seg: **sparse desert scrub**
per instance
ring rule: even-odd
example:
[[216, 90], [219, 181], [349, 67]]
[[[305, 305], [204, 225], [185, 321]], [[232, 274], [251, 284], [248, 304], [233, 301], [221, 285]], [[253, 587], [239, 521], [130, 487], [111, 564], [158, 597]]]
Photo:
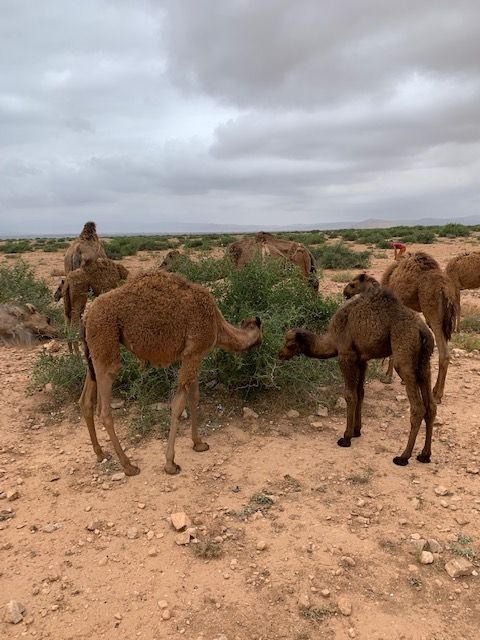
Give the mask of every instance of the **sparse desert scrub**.
[[325, 269], [339, 269], [362, 268], [368, 268], [371, 254], [369, 251], [358, 252], [351, 249], [342, 242], [331, 245], [325, 245], [319, 248], [312, 249], [312, 253], [316, 259], [319, 266]]

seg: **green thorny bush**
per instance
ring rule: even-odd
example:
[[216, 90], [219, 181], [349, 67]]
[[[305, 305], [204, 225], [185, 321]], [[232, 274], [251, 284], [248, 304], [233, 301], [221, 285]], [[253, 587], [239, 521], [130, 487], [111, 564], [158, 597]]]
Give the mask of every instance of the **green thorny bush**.
[[[237, 272], [227, 260], [203, 259], [195, 267], [183, 260], [178, 270], [186, 275], [195, 269], [195, 280], [200, 283], [208, 283], [225, 318], [233, 324], [239, 324], [244, 317], [261, 316], [263, 328], [263, 345], [241, 354], [231, 354], [215, 348], [204, 361], [200, 375], [200, 381], [205, 391], [220, 381], [228, 391], [238, 391], [242, 397], [254, 392], [288, 389], [289, 394], [300, 396], [314, 395], [319, 385], [340, 380], [339, 371], [334, 361], [319, 361], [300, 357], [284, 363], [278, 359], [278, 353], [283, 343], [284, 332], [291, 327], [303, 326], [315, 331], [323, 331], [338, 305], [337, 300], [325, 298], [314, 293], [295, 265], [278, 261], [262, 262], [258, 259]], [[133, 355], [122, 349], [122, 366], [113, 388], [129, 401], [137, 400], [141, 411], [153, 403], [166, 399], [170, 396], [175, 385], [177, 365], [163, 369], [156, 369], [148, 365], [142, 370]], [[34, 368], [34, 385], [42, 386], [49, 382], [76, 397], [80, 393], [83, 376], [78, 376], [78, 359], [75, 355], [61, 356], [41, 355]], [[224, 277], [214, 283], [211, 276], [218, 272]], [[72, 364], [74, 358], [77, 364]]]
[[342, 242], [331, 245], [326, 244], [319, 248], [312, 248], [311, 250], [317, 261], [318, 266], [325, 269], [340, 269], [363, 268], [368, 268], [371, 254], [369, 251], [358, 252], [351, 249]]
[[61, 326], [63, 315], [60, 308], [54, 305], [52, 294], [47, 285], [44, 281], [35, 279], [33, 268], [22, 260], [17, 260], [13, 266], [0, 266], [0, 303], [15, 303], [22, 304], [31, 303], [41, 312], [51, 317], [53, 322], [57, 327]]

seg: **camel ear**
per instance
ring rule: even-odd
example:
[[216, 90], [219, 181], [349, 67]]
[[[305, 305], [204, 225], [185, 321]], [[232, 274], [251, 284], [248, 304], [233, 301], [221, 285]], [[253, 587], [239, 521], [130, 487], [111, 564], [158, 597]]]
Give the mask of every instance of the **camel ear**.
[[37, 311], [36, 307], [32, 304], [30, 303], [26, 303], [25, 305], [26, 307], [30, 312], [32, 314], [36, 313]]
[[255, 321], [257, 326], [260, 328], [262, 323], [260, 318], [257, 316], [256, 318], [255, 316]]

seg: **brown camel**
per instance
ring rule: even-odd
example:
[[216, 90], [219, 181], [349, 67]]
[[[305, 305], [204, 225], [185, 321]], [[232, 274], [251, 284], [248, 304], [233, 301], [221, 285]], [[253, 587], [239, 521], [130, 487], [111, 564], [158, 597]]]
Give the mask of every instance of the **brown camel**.
[[258, 232], [255, 237], [247, 237], [241, 240], [235, 242], [228, 247], [227, 253], [232, 259], [236, 268], [240, 269], [253, 260], [256, 255], [261, 255], [263, 259], [268, 258], [289, 260], [298, 266], [313, 288], [318, 289], [318, 282], [315, 259], [309, 250], [301, 243], [279, 239], [271, 234], [264, 232]]
[[140, 470], [129, 462], [116, 436], [110, 407], [112, 383], [120, 365], [120, 345], [122, 344], [140, 360], [165, 367], [180, 360], [177, 389], [171, 404], [171, 419], [166, 458], [165, 471], [170, 474], [179, 473], [180, 467], [174, 462], [174, 444], [180, 417], [187, 403], [191, 420], [194, 451], [205, 451], [209, 446], [202, 441], [198, 432], [199, 372], [202, 361], [214, 346], [229, 351], [242, 352], [262, 342], [260, 318], [244, 319], [241, 329], [229, 324], [222, 315], [209, 291], [174, 274], [159, 270], [141, 275], [119, 288], [104, 294], [95, 300], [86, 311], [83, 324], [83, 334], [88, 370], [80, 402], [97, 458], [100, 462], [105, 456], [97, 440], [94, 422], [94, 405], [97, 398], [99, 413], [126, 475], [136, 475]]
[[0, 304], [0, 344], [5, 345], [9, 344], [24, 345], [31, 345], [37, 340], [51, 339], [57, 336], [57, 331], [52, 325], [49, 317], [39, 312], [33, 304], [28, 303], [24, 305], [10, 304]]
[[164, 269], [170, 271], [174, 270], [176, 264], [181, 255], [181, 254], [177, 249], [173, 249], [168, 251], [159, 265], [159, 268]]
[[[448, 342], [451, 338], [452, 332], [455, 325], [455, 293], [454, 286], [433, 257], [423, 252], [417, 252], [391, 264], [385, 272], [380, 285], [389, 287], [398, 297], [403, 304], [415, 311], [422, 312], [428, 325], [433, 331], [439, 354], [439, 370], [433, 393], [436, 402], [440, 403], [443, 396], [449, 361], [449, 353]], [[344, 288], [344, 296], [350, 297], [363, 290], [364, 284], [355, 279]], [[390, 360], [387, 376], [391, 378], [393, 371], [393, 364]]]
[[[361, 436], [365, 376], [369, 360], [386, 357], [392, 355], [395, 368], [406, 384], [406, 389], [410, 405], [410, 434], [406, 448], [401, 455], [392, 459], [395, 464], [403, 466], [408, 464], [422, 420], [426, 423], [426, 436], [423, 450], [416, 458], [421, 462], [430, 462], [432, 433], [436, 410], [431, 390], [430, 358], [433, 351], [434, 341], [431, 332], [420, 317], [402, 304], [390, 290], [378, 287], [378, 282], [375, 287], [343, 305], [331, 319], [327, 333], [320, 336], [304, 329], [293, 329], [286, 333], [284, 346], [279, 355], [283, 359], [289, 359], [302, 353], [308, 357], [324, 359], [337, 357], [345, 384], [345, 396], [347, 403], [347, 426], [343, 437], [338, 440], [338, 446], [350, 447], [352, 437]], [[363, 274], [359, 278], [369, 278]]]
[[468, 289], [476, 289], [480, 287], [480, 250], [473, 252], [466, 252], [456, 256], [448, 262], [445, 269], [446, 273], [454, 285], [455, 289], [456, 319], [456, 331], [460, 330], [461, 309], [460, 302], [460, 291]]
[[81, 233], [70, 245], [67, 250], [64, 257], [64, 263], [65, 275], [70, 272], [83, 266], [86, 262], [95, 260], [101, 258], [107, 259], [108, 257], [102, 244], [97, 235], [95, 222], [90, 222], [86, 222]]
[[[83, 266], [68, 273], [61, 281], [54, 295], [56, 301], [63, 299], [65, 321], [68, 327], [79, 327], [81, 316], [87, 303], [89, 291], [97, 296], [118, 286], [122, 281], [127, 279], [129, 272], [121, 263], [108, 259], [99, 259], [87, 262]], [[72, 342], [67, 342], [70, 352], [72, 351]], [[74, 347], [78, 354], [78, 346], [75, 341]]]

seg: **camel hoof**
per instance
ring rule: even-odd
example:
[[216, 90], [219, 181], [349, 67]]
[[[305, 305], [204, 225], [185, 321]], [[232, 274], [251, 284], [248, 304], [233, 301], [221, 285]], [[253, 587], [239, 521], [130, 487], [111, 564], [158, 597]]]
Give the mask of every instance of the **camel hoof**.
[[171, 475], [175, 475], [180, 473], [181, 469], [180, 465], [177, 464], [173, 462], [171, 463], [166, 463], [164, 469], [167, 474]]
[[110, 453], [106, 453], [102, 451], [100, 451], [100, 452], [96, 454], [97, 460], [97, 462], [101, 463], [102, 462], [105, 460], [110, 460], [112, 456], [111, 455]]
[[419, 462], [426, 463], [430, 463], [431, 461], [431, 457], [430, 455], [420, 454], [418, 456], [417, 454], [417, 459]]
[[385, 384], [392, 384], [392, 376], [382, 375], [380, 377], [380, 381]]
[[130, 464], [124, 467], [123, 468], [124, 472], [126, 476], [131, 476], [138, 475], [140, 472], [140, 468], [134, 465]]
[[207, 443], [203, 442], [199, 443], [197, 443], [193, 445], [193, 450], [197, 452], [203, 452], [209, 450], [209, 446]]
[[342, 437], [337, 441], [337, 445], [343, 447], [349, 447], [351, 446], [350, 439], [349, 439]]
[[393, 459], [393, 463], [399, 466], [404, 466], [408, 465], [408, 459], [403, 458], [399, 456]]

